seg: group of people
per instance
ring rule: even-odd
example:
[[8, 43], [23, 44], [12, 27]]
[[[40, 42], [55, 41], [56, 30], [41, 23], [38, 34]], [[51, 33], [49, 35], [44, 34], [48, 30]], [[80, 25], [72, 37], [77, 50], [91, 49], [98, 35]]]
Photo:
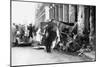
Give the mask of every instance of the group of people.
[[18, 39], [17, 40], [19, 40], [21, 41], [19, 42], [24, 41], [28, 42], [30, 38], [34, 38], [32, 37], [36, 35], [36, 31], [35, 26], [32, 26], [32, 24], [27, 25], [23, 24], [24, 25], [20, 24], [17, 24], [13, 23], [12, 28], [12, 33], [13, 37], [12, 35], [13, 39], [13, 42], [16, 42], [16, 40], [16, 38], [20, 38]]

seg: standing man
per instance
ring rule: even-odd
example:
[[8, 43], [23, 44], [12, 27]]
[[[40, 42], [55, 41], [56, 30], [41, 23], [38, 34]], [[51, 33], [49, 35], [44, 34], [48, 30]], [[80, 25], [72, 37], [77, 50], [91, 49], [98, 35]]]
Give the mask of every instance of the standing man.
[[47, 52], [51, 52], [51, 49], [52, 43], [55, 39], [57, 35], [56, 32], [56, 26], [54, 22], [53, 21], [52, 19], [50, 23], [49, 21], [47, 28], [46, 29], [47, 35], [46, 42], [45, 46], [46, 44], [46, 50]]
[[24, 25], [21, 25], [21, 38], [23, 41], [23, 37], [25, 33]]
[[33, 38], [32, 31], [33, 33], [33, 31], [32, 27], [33, 29], [32, 24], [30, 24], [28, 28], [29, 32], [29, 39], [30, 37]]

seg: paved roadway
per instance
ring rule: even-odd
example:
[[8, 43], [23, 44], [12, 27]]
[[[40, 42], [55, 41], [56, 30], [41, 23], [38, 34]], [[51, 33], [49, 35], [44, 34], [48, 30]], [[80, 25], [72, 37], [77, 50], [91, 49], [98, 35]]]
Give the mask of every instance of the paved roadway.
[[38, 50], [40, 49], [35, 49], [31, 47], [13, 47], [12, 50], [12, 55], [11, 53], [12, 59], [11, 57], [12, 61], [11, 59], [12, 63], [12, 66], [19, 65], [25, 65], [38, 64], [53, 63], [69, 62], [76, 62], [83, 61], [87, 61], [87, 60], [83, 58], [78, 56], [74, 56], [70, 55], [55, 51], [52, 51], [52, 53], [48, 53], [44, 50], [42, 49]]

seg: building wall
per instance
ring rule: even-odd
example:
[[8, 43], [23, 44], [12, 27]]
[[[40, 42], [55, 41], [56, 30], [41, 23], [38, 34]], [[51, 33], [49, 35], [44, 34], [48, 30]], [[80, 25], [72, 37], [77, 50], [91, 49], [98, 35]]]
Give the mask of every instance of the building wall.
[[69, 5], [69, 23], [74, 23], [75, 21], [75, 6], [73, 5]]
[[[95, 22], [96, 24], [94, 13], [95, 13], [94, 9], [95, 11], [95, 7], [93, 8], [92, 6], [90, 11], [90, 6], [79, 5], [75, 5], [61, 4], [43, 4], [42, 7], [41, 6], [39, 10], [38, 8], [36, 15], [37, 13], [36, 17], [37, 16], [36, 18], [37, 22], [36, 20], [37, 28], [39, 24], [40, 26], [40, 22], [44, 22], [49, 20], [50, 19], [54, 19], [58, 21], [63, 21], [67, 23], [77, 23], [77, 33], [81, 35], [85, 34], [82, 32], [86, 32], [84, 33], [91, 31], [89, 34], [90, 34], [90, 36], [88, 35], [86, 36], [90, 37], [90, 41], [93, 45], [93, 39], [94, 41], [96, 37], [93, 37], [94, 35], [95, 36], [94, 32], [95, 33], [96, 33], [95, 26], [96, 25]], [[60, 25], [60, 31], [65, 27], [67, 27], [67, 25], [61, 24]], [[94, 38], [92, 39], [91, 41], [91, 37], [92, 37]]]
[[65, 22], [69, 22], [69, 5], [65, 4], [67, 5], [63, 5], [63, 21]]
[[[36, 19], [37, 21], [36, 22], [38, 26], [40, 23], [41, 22], [45, 22], [51, 19], [54, 19], [59, 21], [63, 21], [67, 23], [77, 23], [78, 29], [79, 30], [77, 30], [79, 34], [83, 34], [84, 28], [89, 29], [90, 28], [89, 25], [90, 21], [89, 23], [89, 15], [90, 17], [89, 12], [89, 7], [86, 8], [85, 6], [81, 5], [76, 5], [78, 6], [74, 5], [62, 4], [42, 4], [42, 5], [37, 11], [37, 15]], [[64, 27], [64, 25], [61, 25], [61, 27]]]
[[58, 20], [59, 20], [58, 15], [59, 17], [59, 9], [58, 11], [59, 5], [55, 4], [55, 19]]
[[84, 15], [85, 17], [84, 12], [84, 6], [80, 5], [79, 7], [78, 5], [78, 23], [77, 21], [78, 25], [78, 33], [82, 35], [83, 34], [84, 26], [84, 19], [85, 21]]
[[50, 19], [54, 19], [55, 15], [54, 17], [55, 13], [54, 15], [54, 8], [52, 4], [48, 7], [50, 7], [49, 11], [50, 13]]
[[96, 43], [96, 8], [97, 7], [94, 6], [90, 7], [90, 33], [89, 37], [90, 35], [89, 39], [90, 38], [89, 42], [90, 40], [90, 44], [94, 49], [92, 50], [96, 50], [96, 45], [95, 47]]
[[45, 6], [45, 21], [44, 19], [45, 22], [48, 21], [50, 16], [48, 15], [50, 15], [49, 12], [49, 6]]
[[63, 21], [63, 5], [61, 3], [59, 6], [59, 15], [58, 18], [59, 16], [59, 21]]
[[40, 27], [41, 22], [47, 21], [45, 20], [48, 19], [48, 13], [47, 15], [48, 11], [47, 12], [48, 8], [44, 5], [46, 4], [41, 4], [37, 9], [36, 13], [37, 11], [36, 16], [35, 25], [36, 27]]

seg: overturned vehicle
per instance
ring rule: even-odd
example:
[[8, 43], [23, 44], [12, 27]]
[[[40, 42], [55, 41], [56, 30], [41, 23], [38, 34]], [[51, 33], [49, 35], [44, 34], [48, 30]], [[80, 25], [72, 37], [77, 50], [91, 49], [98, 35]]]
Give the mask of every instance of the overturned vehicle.
[[[53, 42], [52, 40], [52, 46], [54, 50], [58, 50], [66, 52], [76, 52], [83, 48], [87, 48], [87, 47], [89, 43], [89, 37], [85, 35], [81, 35], [77, 33], [77, 23], [68, 23], [60, 21], [53, 21], [60, 24], [58, 25], [54, 25], [58, 27], [56, 27], [57, 29], [56, 30], [56, 34], [57, 34], [55, 39], [54, 40]], [[41, 45], [45, 45], [46, 43], [46, 39], [47, 35], [48, 34], [44, 33], [41, 35], [43, 36], [41, 41]], [[45, 24], [44, 22], [44, 26], [47, 27], [49, 26], [49, 24]], [[46, 29], [46, 28], [44, 28], [42, 32], [47, 30]]]

